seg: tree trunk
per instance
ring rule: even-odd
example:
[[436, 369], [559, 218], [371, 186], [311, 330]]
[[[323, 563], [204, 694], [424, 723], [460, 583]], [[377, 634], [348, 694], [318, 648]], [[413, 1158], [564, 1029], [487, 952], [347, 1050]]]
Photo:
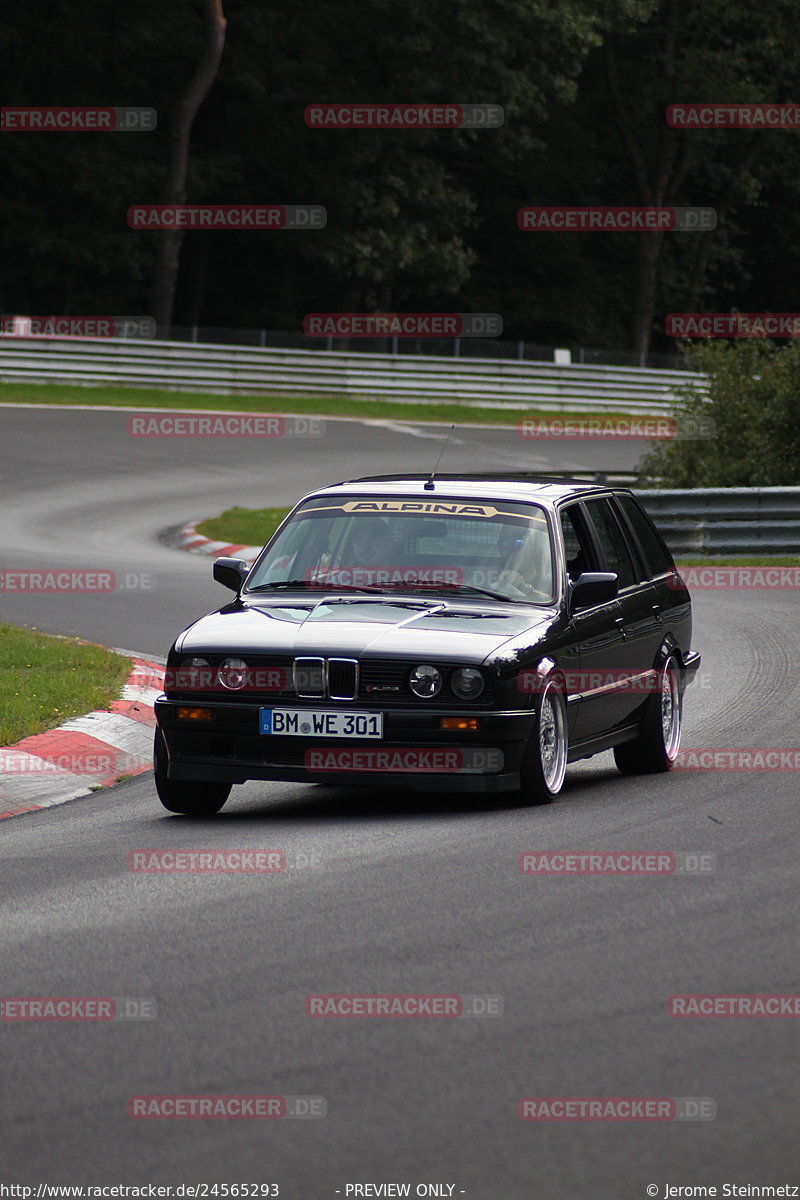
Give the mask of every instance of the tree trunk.
[[[170, 149], [163, 203], [182, 204], [186, 202], [186, 182], [191, 132], [195, 117], [217, 76], [225, 42], [226, 21], [222, 7], [222, 0], [203, 0], [205, 27], [205, 43], [202, 56], [184, 93], [175, 106], [170, 127]], [[151, 298], [151, 312], [157, 324], [157, 336], [168, 337], [172, 323], [183, 229], [157, 231], [158, 246]]]
[[656, 305], [658, 280], [658, 266], [663, 236], [660, 231], [639, 233], [641, 241], [637, 273], [636, 290], [631, 323], [630, 344], [631, 349], [641, 356], [646, 356], [649, 350]]
[[[661, 206], [671, 204], [679, 193], [690, 163], [690, 143], [680, 135], [662, 125], [658, 130], [654, 150], [648, 153], [638, 136], [630, 115], [630, 105], [623, 95], [613, 39], [609, 38], [606, 45], [606, 67], [610, 93], [618, 125], [629, 160], [641, 204]], [[659, 261], [663, 245], [663, 231], [654, 231], [629, 235], [640, 238], [634, 302], [630, 326], [630, 348], [639, 355], [646, 355], [649, 350], [658, 297]], [[662, 76], [655, 83], [658, 91], [668, 95], [674, 94], [680, 9], [678, 0], [667, 0], [664, 9], [664, 30], [661, 50]]]

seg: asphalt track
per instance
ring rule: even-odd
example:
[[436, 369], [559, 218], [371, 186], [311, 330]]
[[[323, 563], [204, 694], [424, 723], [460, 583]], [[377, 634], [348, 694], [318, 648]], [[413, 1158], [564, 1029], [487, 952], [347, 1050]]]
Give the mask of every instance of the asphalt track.
[[[791, 1019], [671, 1019], [665, 1005], [671, 993], [796, 993], [798, 784], [792, 773], [688, 773], [624, 780], [605, 755], [570, 768], [563, 796], [551, 807], [525, 810], [508, 802], [277, 784], [247, 784], [210, 820], [171, 817], [160, 808], [148, 776], [61, 807], [8, 820], [0, 830], [2, 995], [154, 997], [158, 1016], [147, 1023], [0, 1023], [3, 1118], [0, 1171], [7, 1182], [81, 1184], [279, 1182], [282, 1197], [331, 1198], [353, 1183], [442, 1183], [475, 1200], [624, 1200], [667, 1185], [797, 1184], [797, 1025]], [[318, 484], [355, 474], [428, 467], [441, 445], [441, 428], [329, 421], [325, 437], [288, 443], [128, 440], [121, 413], [0, 409], [1, 567], [97, 568], [152, 575], [151, 586], [86, 597], [0, 596], [0, 618], [160, 655], [180, 628], [225, 598], [204, 559], [160, 546], [157, 531], [235, 504], [282, 504]], [[688, 695], [685, 745], [709, 747], [797, 745], [797, 600], [790, 592], [697, 593], [695, 646], [704, 654], [701, 676]], [[717, 854], [718, 870], [705, 876], [530, 878], [516, 870], [519, 852], [548, 849], [694, 851]], [[715, 1121], [682, 1123], [524, 1122], [516, 1114], [520, 1096], [711, 1096], [719, 1108]], [[319, 1120], [144, 1121], [126, 1116], [128, 1097], [143, 1094], [321, 1094], [328, 1114]], [[505, 998], [499, 1018], [314, 1020], [303, 1012], [307, 993], [484, 993]], [[463, 429], [447, 454], [446, 468], [625, 467], [633, 448], [552, 442], [538, 457], [509, 430]], [[316, 862], [272, 875], [147, 875], [127, 870], [128, 851], [151, 848], [283, 848], [290, 862]]]

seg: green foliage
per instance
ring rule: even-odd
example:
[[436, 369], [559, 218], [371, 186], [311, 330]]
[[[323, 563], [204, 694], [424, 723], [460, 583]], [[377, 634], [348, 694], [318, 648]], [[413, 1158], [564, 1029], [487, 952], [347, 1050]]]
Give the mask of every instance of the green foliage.
[[724, 341], [692, 346], [690, 358], [693, 368], [708, 374], [707, 399], [699, 388], [686, 388], [675, 412], [679, 422], [692, 420], [702, 424], [713, 423], [714, 436], [693, 440], [676, 439], [660, 443], [642, 462], [640, 486], [682, 487], [800, 486], [800, 345], [795, 342], [780, 350], [762, 339], [743, 339], [732, 345]]
[[[299, 331], [306, 312], [348, 309], [498, 311], [509, 337], [544, 343], [621, 347], [627, 342], [636, 301], [641, 237], [633, 234], [523, 234], [516, 229], [515, 210], [525, 204], [652, 203], [658, 179], [668, 180], [667, 202], [716, 206], [722, 215], [714, 235], [674, 234], [663, 240], [651, 323], [660, 350], [675, 350], [661, 331], [665, 313], [687, 308], [791, 311], [800, 259], [800, 140], [793, 132], [673, 131], [665, 126], [664, 108], [672, 102], [786, 99], [800, 70], [800, 10], [794, 0], [774, 0], [767, 22], [743, 4], [709, 0], [445, 0], [352, 0], [296, 6], [224, 0], [228, 29], [220, 73], [194, 124], [188, 180], [190, 201], [320, 203], [328, 209], [328, 228], [313, 233], [187, 232], [182, 251], [175, 323]], [[202, 10], [195, 0], [145, 0], [130, 10], [106, 0], [75, 0], [67, 6], [11, 5], [0, 16], [5, 104], [151, 105], [159, 111], [159, 127], [152, 133], [3, 134], [0, 138], [0, 311], [7, 313], [144, 314], [147, 309], [158, 235], [126, 227], [128, 206], [162, 199], [171, 111], [202, 50]], [[307, 129], [302, 114], [310, 102], [481, 101], [503, 105], [506, 120], [499, 130], [332, 131]], [[608, 78], [612, 57], [630, 130], [626, 137]]]
[[271, 537], [290, 510], [289, 508], [271, 508], [256, 510], [235, 506], [226, 510], [217, 517], [209, 518], [197, 525], [198, 532], [212, 540], [226, 541], [232, 544], [263, 546]]
[[66, 638], [58, 638], [0, 623], [0, 746], [10, 745], [26, 737], [52, 728], [71, 718], [95, 709], [105, 709], [118, 697], [131, 668], [131, 661], [105, 648]]

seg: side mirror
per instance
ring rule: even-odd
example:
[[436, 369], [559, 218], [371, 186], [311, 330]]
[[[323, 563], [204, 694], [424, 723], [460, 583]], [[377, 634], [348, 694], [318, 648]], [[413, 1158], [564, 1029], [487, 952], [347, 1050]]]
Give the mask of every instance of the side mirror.
[[215, 560], [213, 566], [213, 579], [238, 594], [241, 589], [244, 580], [249, 572], [250, 568], [244, 560], [227, 557], [220, 557]]
[[569, 611], [571, 615], [576, 609], [595, 606], [615, 600], [618, 594], [618, 575], [613, 572], [584, 572], [572, 583], [569, 598]]

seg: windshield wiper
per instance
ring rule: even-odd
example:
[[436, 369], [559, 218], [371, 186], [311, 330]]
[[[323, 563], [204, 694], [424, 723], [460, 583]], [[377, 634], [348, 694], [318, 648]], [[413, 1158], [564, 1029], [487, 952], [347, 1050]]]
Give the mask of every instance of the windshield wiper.
[[465, 584], [455, 584], [444, 582], [431, 582], [417, 581], [412, 583], [401, 582], [385, 585], [389, 587], [404, 588], [410, 590], [417, 588], [426, 592], [448, 591], [482, 595], [494, 599], [514, 603], [513, 597], [476, 586]]
[[411, 591], [418, 590], [425, 593], [446, 592], [480, 595], [507, 603], [520, 603], [521, 601], [504, 594], [468, 584], [454, 584], [445, 582], [405, 581], [388, 582], [380, 587], [367, 585], [340, 584], [334, 583], [327, 584], [321, 581], [295, 580], [282, 580], [258, 585], [248, 588], [246, 594], [275, 590], [295, 588], [317, 592], [349, 592], [385, 595], [398, 591]]
[[355, 592], [364, 592], [378, 594], [384, 594], [383, 588], [375, 587], [332, 583], [328, 584], [320, 581], [296, 580], [281, 580], [254, 586], [247, 589], [247, 594], [272, 590], [296, 588], [318, 592], [326, 591]]

